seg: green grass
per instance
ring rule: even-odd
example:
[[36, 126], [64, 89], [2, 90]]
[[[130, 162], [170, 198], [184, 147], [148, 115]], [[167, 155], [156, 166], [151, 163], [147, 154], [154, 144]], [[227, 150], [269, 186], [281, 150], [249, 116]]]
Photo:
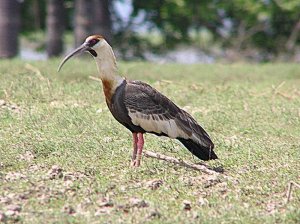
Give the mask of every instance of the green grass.
[[[161, 65], [146, 63], [120, 63], [120, 72], [130, 79], [138, 79], [149, 83], [193, 115], [211, 136], [216, 146], [215, 150], [220, 160], [206, 163], [213, 167], [222, 167], [229, 179], [220, 174], [211, 176], [192, 170], [149, 158], [143, 158], [142, 165], [138, 170], [129, 167], [132, 148], [131, 135], [126, 129], [115, 121], [108, 110], [103, 97], [101, 84], [88, 77], [97, 75], [95, 63], [91, 60], [71, 60], [59, 74], [55, 72], [60, 60], [50, 60], [46, 62], [26, 62], [18, 60], [8, 61], [1, 61], [0, 77], [0, 219], [10, 222], [39, 223], [198, 223], [300, 223], [300, 189], [293, 188], [291, 201], [285, 205], [287, 186], [290, 181], [300, 182], [300, 66], [295, 64], [276, 64], [256, 65], [250, 64], [218, 65], [179, 65], [175, 64]], [[176, 141], [147, 135], [145, 149], [194, 162], [199, 162]], [[163, 183], [155, 190], [148, 186], [156, 179]], [[191, 210], [183, 210], [183, 200], [191, 201]]]

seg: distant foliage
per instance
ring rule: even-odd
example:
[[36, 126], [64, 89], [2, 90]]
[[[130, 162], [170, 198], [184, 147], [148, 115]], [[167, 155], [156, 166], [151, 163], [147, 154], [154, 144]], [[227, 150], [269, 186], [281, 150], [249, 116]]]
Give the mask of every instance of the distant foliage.
[[[185, 42], [193, 42], [202, 31], [208, 32], [210, 39], [210, 43], [218, 43], [219, 47], [233, 49], [237, 51], [248, 49], [258, 49], [263, 53], [273, 55], [287, 54], [292, 56], [300, 42], [300, 0], [232, 0], [228, 1], [220, 0], [149, 0], [145, 1], [137, 0], [132, 0], [133, 9], [128, 21], [123, 21], [113, 6], [115, 2], [124, 2], [124, 0], [75, 0], [63, 0], [67, 20], [65, 24], [66, 30], [83, 30], [78, 21], [86, 21], [82, 18], [91, 18], [89, 22], [84, 23], [92, 26], [87, 33], [100, 32], [105, 34], [111, 42], [117, 44], [123, 57], [142, 56], [142, 52], [149, 49], [154, 50], [168, 49]], [[21, 25], [23, 33], [46, 29], [47, 0], [27, 0], [22, 2], [21, 13]], [[155, 31], [160, 34], [159, 41], [140, 33], [140, 28], [145, 26], [148, 31]], [[76, 2], [90, 5], [93, 10], [84, 11], [85, 16], [80, 14]], [[77, 33], [75, 39], [82, 40]], [[81, 32], [82, 36], [86, 36], [86, 32]]]
[[140, 11], [146, 12], [145, 20], [151, 21], [153, 28], [160, 30], [165, 40], [169, 45], [173, 45], [179, 42], [191, 40], [190, 31], [197, 30], [205, 28], [211, 32], [215, 39], [218, 39], [225, 46], [229, 45], [239, 49], [253, 45], [264, 50], [275, 53], [282, 51], [292, 51], [296, 44], [300, 43], [300, 13], [300, 0], [233, 0], [229, 1], [217, 0], [169, 0], [165, 1], [161, 0], [146, 0], [148, 1], [133, 0], [134, 11], [132, 16], [137, 16]]

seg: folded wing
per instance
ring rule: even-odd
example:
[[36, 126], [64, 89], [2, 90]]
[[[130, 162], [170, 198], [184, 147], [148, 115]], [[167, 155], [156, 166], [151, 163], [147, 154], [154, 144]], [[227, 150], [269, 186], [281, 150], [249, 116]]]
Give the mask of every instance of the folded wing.
[[[130, 118], [133, 124], [142, 128], [147, 132], [153, 133], [159, 135], [163, 135], [180, 140], [193, 154], [202, 159], [206, 158], [211, 159], [216, 156], [212, 150], [214, 146], [209, 136], [205, 131], [188, 113], [176, 106], [173, 102], [150, 86], [142, 82], [137, 81], [127, 82], [124, 100]], [[203, 154], [205, 151], [209, 151], [206, 156], [199, 156], [198, 153]]]

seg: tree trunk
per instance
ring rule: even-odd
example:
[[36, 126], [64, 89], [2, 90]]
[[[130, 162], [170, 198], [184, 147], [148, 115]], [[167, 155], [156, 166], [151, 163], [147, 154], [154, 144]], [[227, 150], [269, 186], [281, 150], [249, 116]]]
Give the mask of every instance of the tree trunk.
[[65, 15], [64, 4], [62, 0], [47, 0], [47, 53], [48, 57], [58, 56], [58, 55], [62, 53], [63, 49], [63, 35], [65, 24]]
[[93, 31], [95, 34], [99, 34], [103, 35], [108, 42], [111, 42], [112, 38], [112, 26], [110, 10], [110, 6], [111, 1], [109, 0], [94, 0], [94, 20], [93, 18], [94, 24]]
[[35, 30], [39, 30], [42, 29], [41, 14], [40, 5], [39, 0], [35, 0], [33, 1], [32, 2], [32, 9], [34, 21], [32, 21], [34, 24], [34, 28]]
[[10, 58], [16, 56], [18, 53], [18, 39], [20, 20], [20, 3], [16, 0], [0, 0], [0, 58]]
[[77, 46], [81, 44], [85, 40], [87, 36], [93, 34], [92, 30], [93, 18], [93, 1], [89, 0], [76, 0], [75, 5], [75, 45]]

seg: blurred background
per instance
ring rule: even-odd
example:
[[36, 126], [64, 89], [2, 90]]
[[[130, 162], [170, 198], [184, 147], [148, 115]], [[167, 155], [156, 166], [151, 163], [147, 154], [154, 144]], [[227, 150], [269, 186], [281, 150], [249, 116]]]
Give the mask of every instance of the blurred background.
[[29, 60], [44, 60], [64, 54], [82, 43], [86, 37], [92, 34], [102, 34], [114, 48], [118, 58], [125, 60], [146, 60], [156, 62], [200, 63], [231, 62], [245, 61], [250, 62], [300, 62], [300, 0], [170, 0], [65, 0], [0, 0], [0, 58], [9, 58], [18, 57]]

